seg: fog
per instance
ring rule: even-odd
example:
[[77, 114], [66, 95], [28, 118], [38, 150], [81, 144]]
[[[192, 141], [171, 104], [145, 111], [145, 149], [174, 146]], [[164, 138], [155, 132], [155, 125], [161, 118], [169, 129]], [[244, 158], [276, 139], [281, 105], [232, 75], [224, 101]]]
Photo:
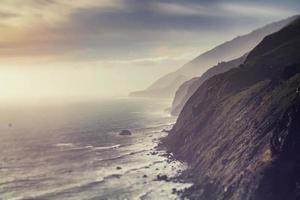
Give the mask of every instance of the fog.
[[125, 97], [133, 90], [145, 88], [164, 73], [173, 68], [163, 70], [157, 67], [148, 67], [144, 68], [134, 67], [99, 67], [95, 66], [83, 67], [74, 67], [59, 66], [49, 67], [26, 67], [8, 67], [0, 69], [0, 92], [1, 96], [0, 101], [5, 102], [34, 101], [36, 102], [48, 100], [63, 101], [70, 101], [117, 97]]
[[201, 53], [210, 49], [219, 44], [229, 40], [238, 35], [244, 34], [267, 23], [287, 17], [295, 13], [300, 6], [294, 1], [287, 1], [283, 4], [266, 1], [263, 5], [258, 2], [247, 1], [239, 2], [232, 0], [227, 2], [219, 1], [144, 1], [113, 0], [109, 1], [79, 0], [72, 2], [63, 0], [43, 1], [1, 0], [0, 18], [0, 101], [41, 101], [47, 99], [61, 100], [66, 99], [75, 100], [80, 99], [118, 97], [127, 96], [129, 92], [144, 89], [166, 73], [174, 71]]

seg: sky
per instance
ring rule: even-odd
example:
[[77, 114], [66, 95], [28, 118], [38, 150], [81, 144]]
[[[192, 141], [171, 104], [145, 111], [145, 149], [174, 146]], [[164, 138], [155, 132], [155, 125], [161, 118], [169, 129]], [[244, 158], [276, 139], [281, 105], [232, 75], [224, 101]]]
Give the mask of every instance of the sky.
[[67, 98], [123, 96], [132, 91], [145, 88], [158, 78], [167, 73], [177, 69], [190, 60], [213, 47], [236, 36], [247, 33], [254, 29], [274, 21], [299, 13], [300, 7], [300, 0], [134, 0], [1, 0], [0, 9], [0, 86], [1, 100], [10, 99]]

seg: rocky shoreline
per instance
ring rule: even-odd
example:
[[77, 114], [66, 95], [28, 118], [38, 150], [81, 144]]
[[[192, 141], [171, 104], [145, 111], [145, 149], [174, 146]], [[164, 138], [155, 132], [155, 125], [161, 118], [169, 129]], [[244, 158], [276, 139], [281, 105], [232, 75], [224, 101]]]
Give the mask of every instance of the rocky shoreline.
[[188, 163], [189, 168], [179, 177], [186, 181], [194, 182], [193, 186], [178, 193], [183, 198], [187, 197], [192, 200], [295, 200], [300, 198], [300, 159], [299, 155], [300, 145], [300, 97], [299, 93], [300, 81], [300, 18], [279, 31], [268, 36], [249, 53], [245, 62], [238, 67], [222, 74], [216, 75], [203, 83], [186, 103], [175, 124], [166, 138], [162, 139], [162, 145], [173, 154], [174, 158]]

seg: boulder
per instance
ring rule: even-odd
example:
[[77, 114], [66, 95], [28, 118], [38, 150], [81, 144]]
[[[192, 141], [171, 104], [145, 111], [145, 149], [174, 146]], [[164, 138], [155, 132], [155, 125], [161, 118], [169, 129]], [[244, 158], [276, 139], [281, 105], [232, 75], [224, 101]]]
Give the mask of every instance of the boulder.
[[125, 135], [123, 136], [127, 135], [131, 135], [132, 133], [128, 130], [123, 130], [118, 134], [121, 135]]

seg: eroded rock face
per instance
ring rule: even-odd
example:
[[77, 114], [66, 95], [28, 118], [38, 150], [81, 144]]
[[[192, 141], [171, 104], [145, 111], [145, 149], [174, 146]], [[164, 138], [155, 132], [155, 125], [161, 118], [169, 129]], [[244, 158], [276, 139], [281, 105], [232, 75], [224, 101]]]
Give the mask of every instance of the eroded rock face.
[[296, 20], [294, 23], [278, 32], [267, 37], [251, 52], [242, 66], [211, 78], [203, 83], [186, 103], [176, 123], [168, 136], [163, 142], [176, 157], [188, 162], [190, 166], [190, 170], [186, 172], [186, 176], [196, 184], [184, 193], [192, 199], [219, 200], [217, 199], [240, 200], [286, 200], [299, 198], [300, 164], [300, 96], [297, 91], [300, 85], [300, 20]]

